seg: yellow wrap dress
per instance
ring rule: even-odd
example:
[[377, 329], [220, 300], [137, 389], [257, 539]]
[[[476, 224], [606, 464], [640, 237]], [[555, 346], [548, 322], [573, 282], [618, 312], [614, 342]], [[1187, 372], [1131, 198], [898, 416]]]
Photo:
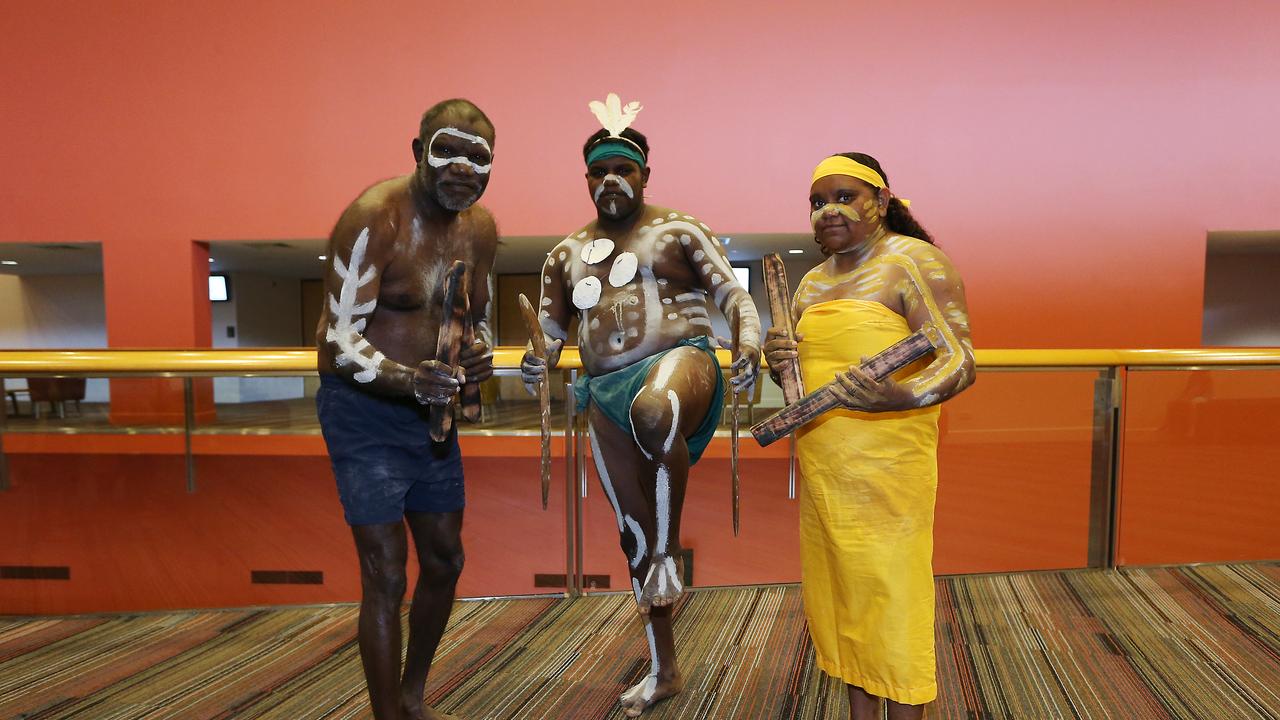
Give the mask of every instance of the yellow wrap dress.
[[[889, 413], [862, 413], [840, 409], [831, 411], [804, 426], [797, 434], [797, 453], [801, 470], [800, 519], [803, 601], [820, 669], [874, 695], [909, 704], [924, 704], [937, 695], [934, 645], [933, 526], [937, 479], [938, 406], [909, 411]], [[803, 312], [796, 331], [804, 337], [797, 348], [807, 393], [849, 368], [910, 334], [905, 319], [879, 303], [851, 298], [813, 304]], [[894, 375], [897, 379], [919, 371], [923, 361]]]

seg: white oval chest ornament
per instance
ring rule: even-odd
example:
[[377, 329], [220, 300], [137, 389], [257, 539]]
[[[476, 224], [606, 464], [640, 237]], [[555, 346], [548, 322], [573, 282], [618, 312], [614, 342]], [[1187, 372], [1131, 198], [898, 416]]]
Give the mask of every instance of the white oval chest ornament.
[[635, 276], [638, 264], [637, 257], [634, 253], [628, 252], [622, 252], [615, 260], [609, 273], [608, 279], [611, 286], [615, 287], [622, 287], [631, 281]]
[[597, 238], [585, 244], [582, 249], [580, 256], [583, 262], [589, 265], [594, 265], [606, 259], [613, 252], [615, 245], [611, 239], [607, 238]]
[[572, 299], [574, 306], [581, 310], [589, 309], [598, 304], [603, 289], [598, 278], [589, 276], [580, 280], [573, 288]]

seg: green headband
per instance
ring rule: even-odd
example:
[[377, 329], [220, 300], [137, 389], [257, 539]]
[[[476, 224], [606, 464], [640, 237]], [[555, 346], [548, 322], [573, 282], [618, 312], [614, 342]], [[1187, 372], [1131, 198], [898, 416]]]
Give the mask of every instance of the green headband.
[[634, 161], [642, 168], [646, 166], [646, 159], [637, 146], [629, 140], [619, 137], [606, 137], [600, 141], [589, 152], [586, 158], [587, 165], [607, 157], [620, 156]]

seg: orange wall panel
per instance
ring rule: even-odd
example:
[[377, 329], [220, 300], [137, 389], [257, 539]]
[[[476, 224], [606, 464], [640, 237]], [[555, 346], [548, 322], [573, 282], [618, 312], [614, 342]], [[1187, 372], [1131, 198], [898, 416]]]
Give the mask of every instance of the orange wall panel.
[[944, 404], [940, 421], [939, 480], [935, 527], [935, 571], [940, 574], [1082, 567], [1088, 564], [1088, 551], [1093, 385], [1097, 371], [1009, 372], [981, 371], [974, 386]]
[[1151, 564], [1280, 559], [1280, 446], [1276, 441], [1276, 429], [1280, 427], [1280, 369], [1203, 371], [1131, 371], [1128, 375], [1125, 403], [1127, 407], [1120, 482], [1118, 561], [1122, 564]]
[[[429, 4], [399, 0], [368, 6], [325, 0], [307, 6], [276, 0], [240, 5], [111, 0], [103, 2], [9, 4], [0, 43], [7, 98], [0, 111], [0, 242], [103, 241], [110, 345], [198, 345], [208, 343], [193, 241], [317, 237], [327, 234], [339, 212], [364, 186], [410, 169], [409, 143], [421, 111], [434, 100], [461, 95], [475, 99], [497, 124], [496, 163], [487, 202], [507, 235], [563, 235], [589, 217], [578, 148], [596, 125], [585, 104], [612, 90], [646, 105], [637, 124], [653, 141], [652, 200], [690, 210], [723, 232], [807, 232], [806, 190], [811, 166], [829, 152], [860, 148], [881, 157], [896, 188], [952, 257], [968, 282], [977, 342], [987, 347], [1194, 346], [1198, 341], [1206, 229], [1280, 228], [1274, 67], [1280, 66], [1276, 3], [1238, 3], [1219, 13], [1190, 0], [1124, 7], [1097, 0], [1062, 5], [930, 2], [841, 8], [815, 2], [746, 5], [719, 0], [651, 2], [635, 14], [635, 61], [601, 62], [588, 39], [599, 33], [599, 5], [578, 0], [523, 5]], [[819, 38], [814, 27], [843, 20], [858, 28], [856, 47]]]

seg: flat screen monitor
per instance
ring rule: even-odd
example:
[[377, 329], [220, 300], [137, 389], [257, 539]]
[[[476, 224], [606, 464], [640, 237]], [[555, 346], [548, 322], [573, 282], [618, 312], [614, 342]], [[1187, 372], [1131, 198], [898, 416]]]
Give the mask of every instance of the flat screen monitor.
[[214, 274], [209, 275], [209, 299], [213, 302], [223, 302], [229, 300], [229, 290], [228, 279], [226, 275]]

